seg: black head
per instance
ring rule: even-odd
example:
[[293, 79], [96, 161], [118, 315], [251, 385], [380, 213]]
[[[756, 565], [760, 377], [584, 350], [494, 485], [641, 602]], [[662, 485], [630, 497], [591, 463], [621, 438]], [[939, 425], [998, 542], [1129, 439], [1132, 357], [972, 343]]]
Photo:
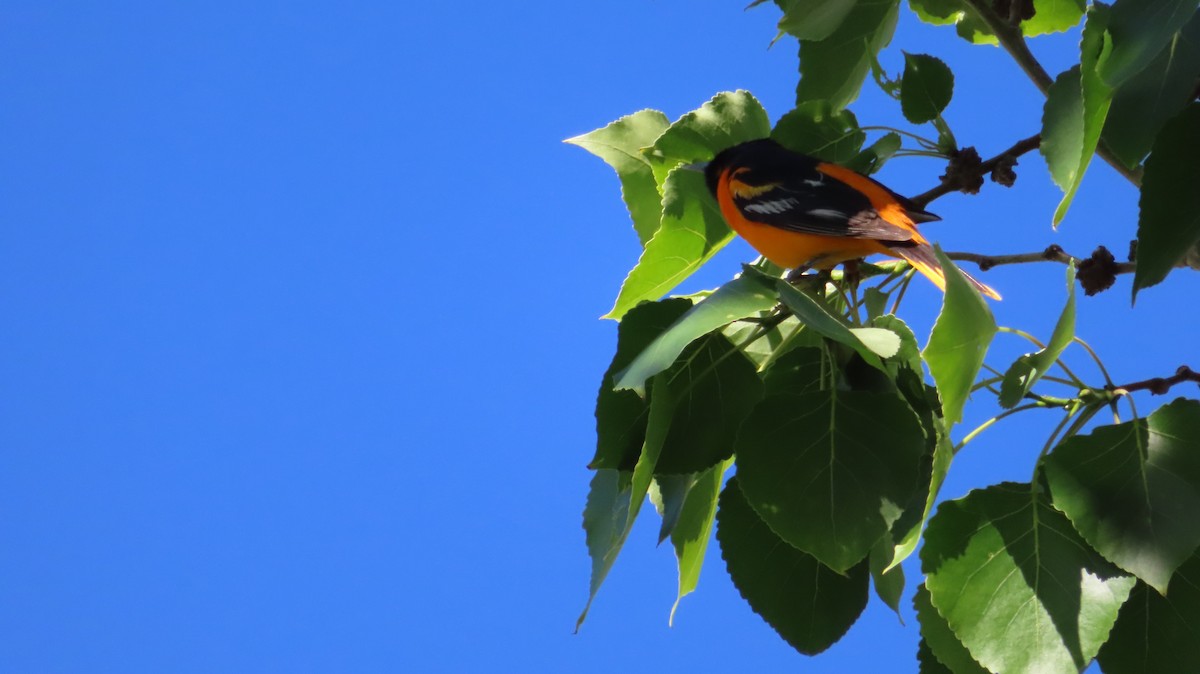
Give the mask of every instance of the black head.
[[[776, 177], [790, 169], [795, 170], [798, 164], [810, 169], [816, 162], [814, 158], [789, 150], [770, 138], [763, 138], [742, 143], [722, 150], [705, 168], [705, 177], [707, 186], [711, 193], [715, 195], [719, 178], [725, 170], [732, 167], [751, 166], [757, 171], [761, 169], [765, 175]], [[753, 183], [753, 174], [746, 176]]]

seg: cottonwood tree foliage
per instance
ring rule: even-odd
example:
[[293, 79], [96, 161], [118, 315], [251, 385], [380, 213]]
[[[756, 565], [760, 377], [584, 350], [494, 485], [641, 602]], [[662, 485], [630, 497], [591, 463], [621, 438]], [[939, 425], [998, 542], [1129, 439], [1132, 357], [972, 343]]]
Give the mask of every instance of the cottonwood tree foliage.
[[[1200, 672], [1200, 401], [1181, 397], [1152, 411], [1132, 407], [1131, 391], [1162, 393], [1200, 378], [1185, 366], [1171, 376], [1123, 384], [1112, 382], [1090, 347], [1075, 335], [1076, 286], [1093, 295], [1130, 272], [1134, 296], [1200, 258], [1200, 21], [1196, 0], [1118, 0], [1111, 5], [1073, 0], [909, 0], [908, 9], [974, 43], [1002, 46], [1046, 96], [1039, 132], [987, 160], [958, 142], [942, 113], [952, 98], [953, 71], [934, 55], [904, 54], [904, 72], [891, 77], [877, 65], [896, 28], [901, 0], [775, 0], [783, 12], [778, 29], [800, 39], [796, 106], [771, 127], [768, 115], [748, 91], [725, 92], [673, 122], [655, 110], [643, 110], [571, 140], [616, 168], [643, 254], [626, 279], [607, 318], [619, 321], [617, 349], [596, 398], [597, 445], [584, 517], [593, 599], [648, 497], [661, 516], [660, 541], [670, 539], [678, 559], [680, 598], [694, 590], [713, 527], [731, 579], [750, 606], [799, 652], [816, 655], [838, 640], [864, 610], [870, 588], [896, 609], [906, 581], [899, 565], [922, 541], [920, 582], [914, 601], [922, 638], [918, 654], [922, 672], [1078, 672], [1097, 659], [1105, 673]], [[680, 166], [705, 161], [730, 144], [768, 136], [794, 150], [870, 173], [897, 156], [937, 155], [948, 161], [941, 185], [913, 199], [922, 206], [951, 191], [977, 192], [986, 178], [1010, 186], [1017, 156], [1038, 149], [1065, 196], [1049, 219], [1057, 226], [1094, 158], [1111, 163], [1141, 194], [1135, 260], [1120, 262], [1102, 248], [1083, 260], [1057, 249], [1007, 256], [953, 255], [982, 265], [1043, 261], [1066, 263], [1066, 297], [1054, 330], [1044, 342], [1019, 330], [997, 327], [987, 304], [940, 250], [948, 282], [941, 313], [923, 345], [897, 314], [913, 271], [900, 261], [862, 266], [857, 283], [840, 273], [791, 279], [762, 259], [714, 291], [662, 299], [732, 238], [699, 173]], [[998, 419], [1038, 408], [1057, 409], [1061, 416], [1025, 482], [985, 485], [934, 508], [943, 479], [961, 448]], [[928, 136], [862, 125], [847, 108], [868, 78], [896, 100], [908, 122], [928, 126]], [[1026, 40], [1082, 24], [1079, 63], [1052, 78], [1029, 52]], [[1004, 411], [975, 430], [956, 433], [969, 393], [994, 393]], [[1011, 363], [987, 363], [988, 346], [999, 330], [1026, 337], [1032, 350]], [[1061, 360], [1066, 350], [1096, 359], [1097, 382], [1084, 380]], [[1117, 423], [1091, 428], [1088, 422], [1104, 411]]]

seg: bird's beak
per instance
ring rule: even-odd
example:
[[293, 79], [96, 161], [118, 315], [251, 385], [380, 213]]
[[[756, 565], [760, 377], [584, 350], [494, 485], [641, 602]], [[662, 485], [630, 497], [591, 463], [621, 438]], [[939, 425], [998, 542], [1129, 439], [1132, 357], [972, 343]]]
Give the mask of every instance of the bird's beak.
[[695, 171], [700, 172], [704, 172], [709, 162], [698, 162], [687, 164], [680, 165], [679, 169]]

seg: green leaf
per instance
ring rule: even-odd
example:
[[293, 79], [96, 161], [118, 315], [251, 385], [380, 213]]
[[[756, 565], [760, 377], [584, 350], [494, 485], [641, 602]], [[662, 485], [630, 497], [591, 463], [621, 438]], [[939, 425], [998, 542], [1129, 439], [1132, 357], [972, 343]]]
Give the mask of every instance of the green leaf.
[[1045, 348], [1034, 353], [1021, 356], [1009, 369], [1002, 380], [999, 399], [1000, 405], [1005, 408], [1012, 408], [1030, 391], [1035, 383], [1050, 370], [1062, 353], [1075, 337], [1075, 281], [1076, 271], [1073, 262], [1067, 268], [1067, 289], [1068, 299]]
[[694, 591], [697, 586], [716, 512], [718, 499], [725, 473], [733, 461], [728, 460], [708, 469], [696, 477], [687, 493], [678, 522], [670, 535], [677, 559], [679, 582], [677, 598], [671, 610], [669, 622], [672, 623], [682, 597]]
[[787, 282], [780, 280], [776, 286], [780, 299], [796, 316], [805, 326], [826, 337], [854, 349], [870, 364], [879, 369], [884, 369], [879, 357], [841, 318], [831, 313], [827, 307], [804, 292], [799, 290]]
[[1200, 103], [1194, 102], [1164, 126], [1156, 139], [1152, 153], [1147, 160], [1142, 182], [1138, 231], [1138, 246], [1133, 286], [1134, 298], [1139, 290], [1159, 283], [1200, 241], [1200, 188], [1200, 161]]
[[798, 394], [818, 392], [823, 388], [822, 383], [832, 380], [834, 375], [826, 370], [827, 365], [822, 349], [811, 347], [799, 347], [788, 352], [774, 360], [763, 374], [765, 389], [764, 398], [784, 394]]
[[650, 163], [640, 151], [651, 144], [670, 125], [665, 115], [657, 110], [643, 110], [619, 119], [600, 129], [564, 141], [576, 145], [599, 157], [616, 170], [621, 183], [622, 195], [641, 243], [644, 247], [659, 227], [661, 216], [661, 200]]
[[1057, 509], [1063, 511], [1088, 543], [1110, 561], [1165, 594], [1173, 572], [1200, 547], [1200, 460], [1200, 402], [1180, 399], [1155, 411], [1149, 418], [1094, 429], [1089, 435], [1075, 435], [1056, 447], [1045, 461], [1045, 471]]
[[784, 13], [778, 24], [779, 30], [803, 40], [825, 40], [839, 27], [856, 4], [856, 0], [825, 0], [821, 2], [813, 2], [809, 0], [775, 0], [777, 4]]
[[894, 332], [885, 328], [871, 327], [863, 327], [861, 328], [850, 328], [850, 332], [873, 353], [882, 358], [890, 358], [896, 355], [900, 349], [901, 345], [900, 337]]
[[1066, 191], [1073, 182], [1083, 147], [1083, 105], [1080, 81], [1080, 69], [1077, 65], [1060, 74], [1048, 89], [1046, 101], [1043, 108], [1042, 127], [1042, 139], [1039, 150], [1046, 162], [1052, 179], [1059, 188]]
[[987, 44], [996, 45], [998, 41], [984, 20], [962, 0], [910, 0], [910, 6], [922, 21], [935, 25], [955, 25], [957, 33], [966, 40], [975, 44]]
[[864, 292], [864, 299], [863, 303], [866, 308], [868, 316], [873, 320], [883, 316], [890, 297], [890, 293], [882, 292], [876, 287], [868, 287]]
[[740, 475], [729, 479], [720, 497], [717, 518], [717, 538], [731, 579], [749, 605], [791, 645], [800, 652], [811, 655], [818, 654], [840, 639], [860, 615], [868, 600], [868, 569], [865, 561], [852, 567], [844, 575], [824, 566], [813, 557], [786, 544], [757, 516], [739, 487]]
[[[975, 44], [997, 44], [998, 40], [986, 22], [964, 0], [910, 0], [910, 5], [921, 20], [934, 25], [956, 25], [958, 34], [965, 39]], [[1035, 15], [1020, 24], [1022, 34], [1027, 37], [1064, 31], [1078, 24], [1084, 10], [1084, 0], [1034, 0]]]
[[905, 322], [894, 315], [890, 314], [874, 318], [871, 322], [872, 327], [885, 329], [899, 338], [899, 346], [895, 354], [887, 357], [892, 359], [888, 369], [895, 377], [897, 365], [907, 367], [918, 374], [922, 372], [922, 363], [920, 349], [915, 335]]
[[967, 7], [962, 0], [910, 0], [909, 6], [921, 20], [932, 25], [954, 25], [963, 19], [967, 13]]
[[848, 110], [834, 109], [827, 100], [815, 100], [799, 104], [780, 119], [771, 133], [771, 138], [793, 151], [810, 155], [829, 162], [843, 164], [856, 157], [867, 135], [859, 127], [856, 117]]
[[947, 106], [952, 98], [954, 83], [953, 74], [943, 61], [932, 56], [921, 54], [910, 54], [905, 52], [905, 69], [901, 84], [901, 92], [900, 96], [902, 111], [907, 120], [915, 124], [922, 124], [937, 118]]
[[1121, 609], [1108, 640], [1099, 652], [1098, 660], [1105, 674], [1188, 673], [1200, 671], [1200, 555], [1194, 555], [1176, 572], [1165, 597], [1139, 582]]
[[760, 332], [761, 326], [760, 322], [737, 321], [722, 329], [722, 333], [733, 343], [738, 345], [746, 356], [758, 367], [763, 367], [793, 348], [804, 345], [814, 337], [812, 331], [806, 331], [795, 317], [789, 316], [778, 325], [753, 342], [745, 344], [750, 337]]
[[[767, 113], [753, 95], [745, 90], [732, 92], [720, 92], [696, 110], [685, 114], [660, 135], [653, 145], [642, 152], [650, 162], [657, 184], [664, 185], [669, 173], [679, 165], [707, 161], [721, 150], [746, 141], [768, 137], [771, 127]], [[694, 170], [686, 172], [698, 175]]]
[[644, 442], [648, 409], [648, 402], [631, 390], [613, 390], [614, 373], [625, 368], [660, 334], [691, 307], [691, 301], [683, 298], [673, 298], [656, 303], [648, 302], [633, 308], [619, 324], [616, 354], [603, 377], [597, 399], [595, 414], [597, 423], [597, 449], [588, 467], [594, 469], [616, 469], [632, 471]]
[[1197, 10], [1196, 0], [1117, 0], [1112, 7], [1112, 53], [1107, 62], [1101, 64], [1099, 73], [1109, 86], [1116, 87], [1146, 67], [1181, 28], [1194, 17]]
[[[936, 418], [934, 423], [936, 427], [936, 436], [929, 481], [920, 518], [915, 524], [903, 531], [896, 544], [892, 559], [888, 568], [893, 568], [899, 565], [913, 553], [921, 539], [924, 526], [933, 511], [938, 496], [954, 457], [953, 446], [941, 419]], [[904, 520], [897, 522], [897, 529]]]
[[656, 510], [662, 519], [658, 537], [659, 545], [668, 538], [678, 523], [687, 496], [696, 481], [697, 474], [660, 474], [654, 476], [650, 486], [648, 495]]
[[921, 557], [932, 604], [978, 663], [995, 672], [1080, 672], [1098, 652], [1136, 580], [1120, 573], [1081, 540], [1066, 517], [1052, 507], [1045, 495], [1028, 484], [1003, 483], [942, 504], [928, 525]]
[[656, 338], [625, 368], [615, 374], [614, 388], [643, 392], [645, 382], [654, 375], [670, 367], [687, 345], [699, 337], [734, 321], [771, 309], [776, 303], [775, 288], [761, 277], [753, 274], [743, 274], [719, 288], [711, 295], [696, 304]]
[[797, 89], [796, 104], [816, 100], [826, 100], [836, 109], [844, 108], [856, 99], [866, 76], [871, 71], [871, 58], [890, 42], [898, 19], [899, 0], [859, 0], [833, 33], [823, 40], [801, 40], [799, 53], [800, 63], [800, 79]]
[[900, 135], [893, 132], [889, 132], [880, 137], [870, 146], [866, 148], [849, 160], [842, 163], [848, 168], [867, 175], [877, 172], [902, 146], [902, 141]]
[[1111, 50], [1111, 38], [1106, 31], [1109, 19], [1108, 7], [1098, 4], [1089, 9], [1081, 40], [1081, 65], [1062, 74], [1049, 89], [1043, 115], [1042, 152], [1050, 167], [1052, 177], [1065, 194], [1054, 214], [1053, 223], [1056, 227], [1065, 216], [1098, 145], [1113, 95], [1113, 89], [1098, 75], [1097, 70], [1107, 59]]
[[956, 674], [935, 657], [931, 649], [925, 639], [921, 638], [918, 643], [917, 656], [919, 674]]
[[598, 470], [592, 479], [583, 517], [583, 526], [585, 530], [588, 550], [592, 563], [589, 599], [577, 621], [575, 628], [576, 633], [584, 621], [601, 585], [612, 567], [628, 533], [629, 493], [629, 473], [619, 472], [615, 470]]
[[763, 385], [754, 365], [721, 334], [715, 332], [689, 346], [675, 365], [655, 381], [659, 388], [651, 391], [651, 408], [665, 385], [676, 407], [670, 417], [670, 428], [653, 471], [659, 474], [692, 473], [701, 471], [732, 455], [738, 427], [762, 397]]
[[936, 247], [936, 253], [945, 273], [946, 287], [942, 309], [935, 323], [923, 354], [936, 385], [943, 405], [943, 413], [948, 429], [962, 419], [962, 412], [974, 381], [981, 367], [989, 345], [997, 330], [995, 321], [984, 299], [940, 249]]
[[1104, 128], [1103, 137], [1109, 149], [1127, 166], [1132, 168], [1138, 165], [1150, 150], [1156, 136], [1165, 123], [1181, 111], [1194, 97], [1197, 75], [1200, 71], [1200, 13], [1197, 13], [1142, 71], [1126, 80], [1116, 92]]
[[900, 615], [900, 601], [902, 597], [905, 585], [905, 575], [902, 567], [896, 566], [890, 566], [894, 547], [890, 538], [886, 535], [872, 549], [868, 558], [869, 568], [877, 596], [891, 609]]
[[833, 569], [843, 572], [866, 558], [872, 547], [883, 537], [917, 489], [919, 465], [926, 441], [917, 417], [904, 401], [892, 394], [829, 390], [798, 394], [782, 394], [765, 397], [745, 421], [737, 439], [738, 475], [746, 498], [772, 530], [791, 545], [810, 554]]
[[913, 603], [921, 629], [921, 635], [931, 654], [946, 671], [955, 674], [988, 674], [988, 671], [972, 658], [969, 652], [957, 638], [946, 621], [932, 605], [928, 589], [923, 584], [918, 587], [913, 599]]
[[1040, 35], [1065, 31], [1077, 25], [1085, 13], [1085, 0], [1034, 0], [1035, 13], [1033, 17], [1022, 22], [1020, 26], [1022, 33], [1025, 37], [1032, 37]]
[[668, 374], [657, 375], [655, 381], [659, 385], [650, 401], [645, 439], [631, 477], [628, 516], [623, 535], [627, 535], [640, 511], [641, 506], [647, 497], [657, 464], [671, 426], [671, 419], [674, 414], [678, 401], [674, 397]]
[[641, 301], [657, 300], [677, 286], [732, 239], [733, 234], [723, 219], [715, 202], [708, 193], [703, 174], [688, 169], [671, 172], [664, 185], [662, 225], [646, 246], [637, 264], [630, 272], [623, 284], [613, 309], [604, 317], [618, 319]]

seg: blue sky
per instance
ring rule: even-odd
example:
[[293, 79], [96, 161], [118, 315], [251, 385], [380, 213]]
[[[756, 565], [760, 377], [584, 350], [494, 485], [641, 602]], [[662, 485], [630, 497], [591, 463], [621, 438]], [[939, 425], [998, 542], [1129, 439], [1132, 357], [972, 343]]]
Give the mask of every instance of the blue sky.
[[[639, 251], [613, 173], [599, 160], [560, 141], [647, 106], [677, 117], [722, 90], [749, 88], [776, 119], [790, 108], [796, 77], [794, 40], [767, 49], [778, 15], [770, 5], [744, 13], [740, 3], [636, 0], [603, 5], [399, 3], [10, 3], [0, 12], [1, 182], [0, 308], [5, 316], [0, 363], [0, 669], [17, 672], [408, 671], [710, 671], [752, 663], [765, 671], [915, 671], [916, 623], [907, 612], [904, 625], [875, 599], [845, 640], [811, 661], [793, 652], [738, 598], [713, 547], [697, 593], [684, 600], [673, 629], [666, 624], [675, 589], [674, 557], [653, 545], [652, 513], [638, 526], [579, 636], [570, 632], [586, 598], [588, 565], [580, 522], [594, 437], [592, 403], [615, 341], [615, 324], [599, 321]], [[1103, 243], [1122, 256], [1136, 224], [1137, 193], [1100, 162], [1089, 173], [1061, 232], [1048, 227], [1058, 196], [1039, 157], [1025, 156], [1011, 191], [989, 184], [980, 197], [952, 195], [934, 203], [944, 220], [924, 228], [947, 249], [994, 253], [1029, 252], [1055, 242], [1080, 255]], [[955, 68], [958, 86], [947, 116], [959, 139], [989, 156], [1038, 130], [1041, 99], [1001, 50], [963, 44], [948, 30], [919, 25], [907, 12], [883, 64], [899, 71], [904, 50], [941, 56]], [[1186, 359], [1199, 314], [1173, 308], [1197, 290], [1195, 275], [1176, 274], [1129, 306], [1129, 282], [1080, 304], [1079, 332], [1101, 352], [1118, 382], [1169, 374]], [[950, 473], [946, 496], [1003, 479], [1026, 480], [1053, 418], [1008, 421], [970, 446]], [[1025, 265], [982, 275], [1006, 297], [994, 307], [999, 322], [1048, 336], [1064, 293], [1060, 265]], [[942, 165], [914, 157], [889, 163], [880, 177], [900, 192], [918, 193], [936, 184]], [[754, 254], [736, 241], [684, 289], [717, 286]], [[925, 336], [941, 298], [923, 284], [907, 298], [903, 317]], [[853, 108], [862, 124], [902, 124], [896, 106], [868, 88]], [[1072, 61], [1076, 35], [1048, 38], [1037, 51], [1053, 73]], [[999, 367], [1026, 348], [1002, 335], [993, 354]], [[980, 398], [965, 427], [995, 411]], [[1140, 400], [1144, 414], [1162, 401]]]

